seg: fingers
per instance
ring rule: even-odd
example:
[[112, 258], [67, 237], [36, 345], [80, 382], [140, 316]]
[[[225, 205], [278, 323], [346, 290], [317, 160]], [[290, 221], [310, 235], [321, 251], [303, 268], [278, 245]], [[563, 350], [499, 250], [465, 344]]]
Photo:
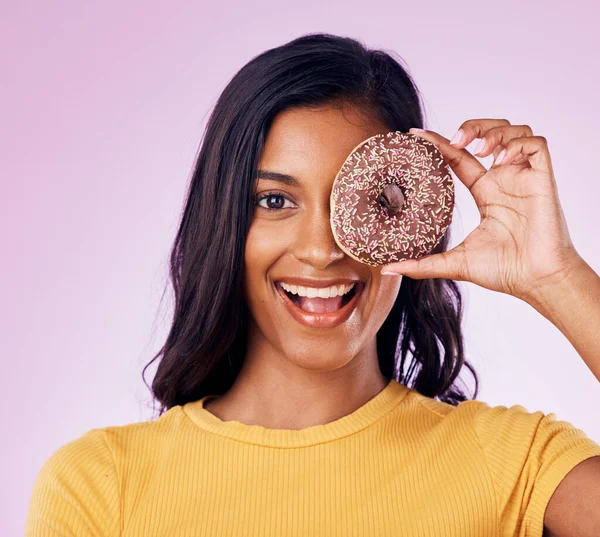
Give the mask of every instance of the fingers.
[[[480, 143], [473, 151], [473, 155], [483, 158], [493, 154], [495, 159], [492, 167], [510, 164], [526, 164], [533, 169], [553, 174], [551, 159], [548, 148], [547, 141], [544, 137], [534, 136], [532, 128], [528, 125], [511, 125], [507, 119], [484, 119], [468, 119], [459, 128], [457, 132], [449, 143], [450, 147], [461, 149], [469, 154], [464, 148], [479, 137]], [[462, 181], [470, 189], [481, 175], [475, 179], [471, 176], [471, 187], [467, 183], [468, 179], [459, 176], [457, 170], [454, 170]], [[498, 158], [502, 154], [502, 159], [498, 165]]]
[[388, 264], [381, 267], [381, 273], [391, 272], [395, 274], [401, 274], [413, 279], [438, 278], [444, 278], [459, 281], [464, 281], [467, 279], [466, 272], [466, 266], [465, 251], [462, 243], [451, 250], [437, 254], [430, 255], [417, 259], [406, 260], [401, 262]]
[[[509, 121], [505, 119], [472, 119], [466, 121], [460, 126], [450, 143], [457, 148], [464, 148], [477, 138], [481, 138], [491, 129], [497, 127], [505, 127], [510, 125]], [[479, 153], [477, 150], [475, 153]]]
[[441, 152], [445, 160], [452, 169], [461, 182], [470, 190], [472, 189], [477, 180], [487, 172], [486, 168], [470, 153], [465, 149], [457, 148], [450, 144], [449, 140], [435, 132], [426, 130], [417, 132], [410, 128], [409, 132], [419, 136], [433, 143]]
[[491, 154], [492, 150], [496, 148], [500, 145], [505, 146], [511, 139], [529, 137], [533, 135], [532, 129], [527, 125], [511, 125], [509, 126], [493, 127], [478, 137], [481, 138], [480, 144], [473, 153], [481, 158], [486, 157]]
[[506, 145], [506, 153], [499, 165], [495, 162], [492, 167], [504, 166], [512, 163], [529, 162], [533, 170], [544, 172], [554, 177], [551, 159], [548, 147], [547, 140], [541, 136], [534, 136], [523, 138], [516, 138], [509, 141]]

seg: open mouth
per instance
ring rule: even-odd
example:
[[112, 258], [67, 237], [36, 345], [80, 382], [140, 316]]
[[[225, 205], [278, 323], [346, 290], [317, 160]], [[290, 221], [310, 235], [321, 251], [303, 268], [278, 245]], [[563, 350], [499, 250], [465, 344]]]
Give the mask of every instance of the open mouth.
[[[326, 309], [327, 312], [336, 311], [342, 308], [350, 302], [355, 295], [360, 284], [356, 283], [347, 293], [342, 296], [340, 302], [340, 297], [336, 297], [325, 299], [319, 299], [320, 302], [339, 302], [339, 307], [333, 305]], [[312, 312], [303, 305], [307, 302], [306, 298], [290, 292], [280, 287], [281, 289], [294, 304], [305, 311]]]
[[333, 316], [339, 312], [343, 312], [353, 308], [366, 284], [357, 280], [344, 294], [334, 296], [327, 298], [317, 296], [313, 297], [305, 296], [301, 293], [294, 292], [281, 282], [276, 282], [276, 286], [279, 293], [287, 304], [294, 310], [310, 315]]
[[283, 287], [281, 282], [274, 282], [278, 293], [291, 316], [299, 323], [312, 328], [332, 328], [348, 320], [356, 309], [359, 300], [365, 288], [365, 283], [358, 281], [343, 295], [326, 298], [320, 297], [303, 297]]

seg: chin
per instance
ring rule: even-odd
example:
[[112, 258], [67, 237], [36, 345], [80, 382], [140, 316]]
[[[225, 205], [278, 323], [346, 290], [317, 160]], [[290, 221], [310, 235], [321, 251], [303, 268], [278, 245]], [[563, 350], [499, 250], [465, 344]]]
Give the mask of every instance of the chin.
[[283, 346], [283, 351], [288, 360], [305, 369], [315, 371], [333, 371], [343, 367], [353, 360], [358, 352], [348, 346], [348, 340], [344, 341], [337, 345], [333, 341], [324, 346], [322, 340], [316, 340], [312, 343], [303, 337], [301, 342], [296, 343], [293, 338], [290, 337]]

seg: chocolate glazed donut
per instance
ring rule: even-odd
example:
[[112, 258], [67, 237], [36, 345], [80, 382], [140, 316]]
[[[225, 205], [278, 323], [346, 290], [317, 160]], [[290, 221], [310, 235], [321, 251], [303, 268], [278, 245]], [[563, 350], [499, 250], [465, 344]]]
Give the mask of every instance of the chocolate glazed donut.
[[348, 156], [335, 178], [330, 198], [330, 223], [336, 243], [349, 256], [368, 265], [377, 266], [407, 259], [416, 259], [427, 255], [441, 240], [451, 222], [454, 205], [454, 185], [450, 171], [439, 149], [432, 143], [418, 136], [398, 131], [376, 135], [362, 142]]

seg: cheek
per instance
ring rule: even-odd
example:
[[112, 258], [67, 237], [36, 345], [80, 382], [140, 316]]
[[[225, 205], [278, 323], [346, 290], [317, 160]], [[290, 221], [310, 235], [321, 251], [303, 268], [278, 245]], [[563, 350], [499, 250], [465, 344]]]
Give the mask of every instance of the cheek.
[[402, 276], [395, 277], [387, 276], [379, 277], [377, 288], [371, 298], [373, 306], [373, 313], [375, 316], [379, 316], [385, 319], [388, 315], [397, 297], [402, 281]]
[[[259, 221], [251, 225], [246, 241], [244, 258], [245, 272], [244, 276], [247, 289], [250, 295], [250, 300], [254, 296], [259, 296], [264, 293], [264, 287], [267, 277], [267, 273], [274, 264], [286, 251], [288, 247], [289, 237], [286, 239], [286, 233], [277, 232], [276, 226], [261, 225]], [[258, 286], [263, 286], [261, 290]]]
[[286, 233], [277, 232], [274, 226], [268, 226], [257, 224], [252, 224], [249, 230], [245, 247], [245, 263], [249, 269], [258, 269], [267, 267], [286, 249]]

